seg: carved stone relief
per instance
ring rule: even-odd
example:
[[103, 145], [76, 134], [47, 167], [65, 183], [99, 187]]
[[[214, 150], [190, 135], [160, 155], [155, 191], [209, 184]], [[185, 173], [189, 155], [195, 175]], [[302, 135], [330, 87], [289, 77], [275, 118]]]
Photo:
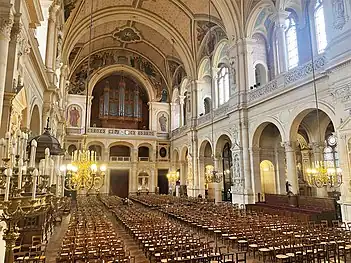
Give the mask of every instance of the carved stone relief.
[[333, 27], [336, 29], [341, 30], [344, 26], [346, 22], [347, 18], [347, 16], [345, 12], [345, 5], [343, 0], [333, 0], [333, 19], [334, 17]]
[[140, 32], [139, 32], [135, 29], [131, 27], [123, 27], [125, 28], [116, 29], [116, 30], [112, 32], [112, 37], [124, 43], [135, 43], [141, 41], [142, 39]]

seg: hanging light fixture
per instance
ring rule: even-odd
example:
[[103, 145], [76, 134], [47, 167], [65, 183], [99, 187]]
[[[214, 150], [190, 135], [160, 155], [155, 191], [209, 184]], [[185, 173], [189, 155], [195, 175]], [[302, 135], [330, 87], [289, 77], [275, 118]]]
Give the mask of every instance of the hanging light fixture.
[[[318, 187], [316, 188], [329, 187], [335, 189], [339, 187], [342, 183], [342, 169], [337, 165], [335, 153], [335, 148], [337, 144], [337, 137], [333, 134], [327, 138], [326, 144], [332, 148], [332, 160], [328, 161], [323, 160], [323, 161], [316, 160], [311, 163], [311, 167], [306, 170], [307, 174], [307, 183], [311, 186]], [[309, 33], [309, 37], [311, 57], [312, 68], [313, 88], [315, 100], [316, 112], [316, 117], [318, 128], [318, 134], [319, 142], [322, 142], [322, 137], [320, 124], [319, 107], [318, 96], [317, 91], [315, 71], [314, 54], [311, 33], [311, 26], [310, 19], [308, 19]], [[307, 17], [310, 18], [309, 13], [309, 9], [307, 9]]]
[[[211, 97], [211, 103], [212, 101], [211, 110], [211, 136], [212, 148], [214, 144], [214, 121], [213, 94], [213, 78], [212, 59], [214, 47], [212, 45], [212, 38], [211, 17], [211, 0], [209, 0], [208, 26], [209, 30], [209, 39], [210, 43], [207, 46], [208, 50], [209, 62], [210, 71], [210, 75], [211, 83], [210, 81]], [[205, 168], [205, 178], [206, 184], [211, 183], [220, 183], [222, 179], [222, 173], [216, 170], [214, 166], [212, 165], [207, 165]], [[212, 149], [212, 160], [214, 164], [216, 162], [215, 158], [214, 149]]]
[[85, 190], [87, 194], [91, 190], [97, 192], [101, 189], [104, 184], [105, 180], [105, 174], [107, 167], [103, 164], [99, 166], [97, 162], [97, 152], [87, 149], [87, 130], [88, 108], [88, 101], [89, 97], [88, 86], [90, 80], [91, 66], [90, 68], [91, 56], [92, 29], [93, 3], [91, 0], [90, 26], [89, 47], [88, 63], [87, 72], [87, 76], [85, 84], [86, 88], [86, 97], [85, 104], [86, 108], [85, 113], [85, 131], [83, 137], [82, 149], [76, 150], [72, 153], [71, 161], [69, 164], [61, 166], [60, 170], [65, 175], [65, 181], [64, 185], [66, 190], [70, 191], [74, 191]]

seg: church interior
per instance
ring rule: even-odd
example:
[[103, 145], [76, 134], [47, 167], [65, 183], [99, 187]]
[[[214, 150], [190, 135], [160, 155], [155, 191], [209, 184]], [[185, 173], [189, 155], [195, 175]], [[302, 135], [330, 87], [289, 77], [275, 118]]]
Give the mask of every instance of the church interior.
[[9, 263], [76, 263], [90, 262], [159, 263], [248, 262], [297, 263], [346, 262], [351, 260], [351, 0], [26, 0], [0, 0], [0, 262]]

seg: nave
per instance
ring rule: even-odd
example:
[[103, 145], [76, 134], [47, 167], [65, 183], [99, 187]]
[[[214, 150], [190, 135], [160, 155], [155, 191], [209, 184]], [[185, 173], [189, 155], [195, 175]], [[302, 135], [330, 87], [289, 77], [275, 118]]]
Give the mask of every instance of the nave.
[[[68, 229], [61, 242], [61, 247], [57, 257], [56, 262], [129, 262], [133, 263], [156, 262], [287, 262], [346, 262], [351, 259], [351, 235], [350, 226], [342, 223], [323, 221], [319, 223], [277, 214], [267, 214], [260, 212], [248, 210], [238, 206], [226, 203], [214, 204], [203, 199], [191, 198], [179, 198], [170, 196], [154, 195], [130, 196], [129, 202], [115, 196], [102, 196], [78, 197], [78, 201], [72, 203], [70, 220], [68, 224]], [[54, 262], [52, 259], [48, 258], [48, 262]]]

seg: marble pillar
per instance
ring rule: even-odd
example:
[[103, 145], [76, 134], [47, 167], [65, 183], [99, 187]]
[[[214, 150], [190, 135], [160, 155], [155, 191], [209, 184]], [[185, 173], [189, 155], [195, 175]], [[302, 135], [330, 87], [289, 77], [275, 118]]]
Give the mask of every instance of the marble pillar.
[[299, 190], [298, 186], [298, 182], [296, 166], [296, 159], [295, 152], [296, 142], [288, 141], [281, 144], [285, 147], [287, 174], [287, 179], [290, 185], [291, 185], [290, 190], [293, 194], [298, 194], [298, 190]]
[[54, 84], [54, 77], [56, 61], [56, 19], [57, 11], [59, 7], [54, 2], [49, 8], [48, 26], [47, 37], [46, 53], [45, 60], [45, 65], [47, 69], [49, 75], [50, 81], [50, 83]]
[[180, 117], [179, 115], [180, 119], [180, 127], [184, 126], [185, 122], [184, 117], [184, 99], [187, 97], [183, 96], [179, 96], [180, 110]]
[[[324, 148], [325, 146], [323, 142], [313, 142], [309, 144], [312, 150], [313, 158], [313, 162], [316, 163], [323, 162], [324, 160]], [[328, 195], [327, 186], [320, 187], [322, 188], [315, 187], [316, 192], [315, 192], [318, 197], [328, 197]]]
[[277, 44], [276, 49], [277, 47], [277, 52], [278, 58], [275, 59], [278, 61], [278, 74], [284, 73], [288, 70], [287, 49], [286, 38], [285, 34], [286, 26], [286, 20], [289, 15], [289, 13], [285, 11], [279, 11], [274, 18], [275, 22], [275, 27]]
[[[11, 30], [14, 22], [14, 18], [11, 12], [7, 13], [9, 14], [1, 14], [0, 12], [0, 54], [2, 54], [2, 56], [0, 60], [0, 115], [2, 119], [3, 104], [4, 98], [5, 86], [7, 70], [7, 66], [8, 56], [7, 57], [9, 47], [10, 37]], [[0, 125], [1, 127], [2, 125], [2, 121]]]
[[260, 167], [260, 151], [258, 147], [253, 147], [249, 149], [250, 155], [251, 176], [251, 179], [254, 183], [254, 197], [255, 201], [258, 201], [258, 193], [262, 194], [261, 180]]

